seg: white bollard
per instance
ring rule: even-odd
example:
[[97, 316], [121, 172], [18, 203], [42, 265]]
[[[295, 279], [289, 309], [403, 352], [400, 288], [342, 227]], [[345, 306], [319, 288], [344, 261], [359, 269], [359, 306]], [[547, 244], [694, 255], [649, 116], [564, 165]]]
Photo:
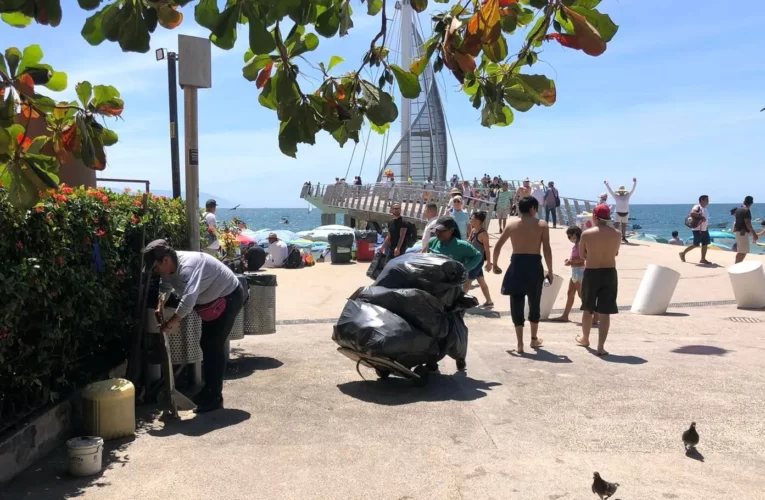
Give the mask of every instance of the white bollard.
[[756, 260], [749, 260], [728, 267], [728, 272], [738, 308], [756, 309], [765, 307], [765, 274], [762, 263]]
[[666, 313], [668, 307], [680, 278], [680, 273], [670, 268], [665, 267], [653, 264], [649, 264], [635, 296], [631, 310], [631, 313], [647, 315], [660, 315]]
[[[550, 316], [558, 295], [564, 283], [568, 281], [568, 280], [556, 274], [554, 274], [553, 282], [548, 286], [543, 287], [543, 289], [540, 304], [540, 320], [547, 320]], [[528, 319], [529, 310], [528, 303], [525, 303], [524, 317]]]

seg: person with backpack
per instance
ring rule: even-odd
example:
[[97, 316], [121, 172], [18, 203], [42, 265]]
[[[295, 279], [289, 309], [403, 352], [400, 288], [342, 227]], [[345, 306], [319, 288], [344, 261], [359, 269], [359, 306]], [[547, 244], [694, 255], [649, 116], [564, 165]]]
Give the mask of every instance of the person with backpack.
[[545, 221], [549, 223], [550, 216], [552, 215], [553, 229], [557, 228], [557, 208], [560, 207], [560, 200], [558, 191], [555, 187], [553, 181], [549, 181], [547, 187], [544, 192]]
[[709, 199], [708, 195], [700, 195], [698, 204], [693, 206], [685, 222], [686, 226], [692, 230], [693, 236], [693, 242], [681, 252], [679, 254], [681, 261], [685, 262], [685, 258], [688, 252], [700, 246], [701, 248], [701, 255], [700, 264], [712, 264], [706, 258], [708, 246], [711, 242], [710, 235], [708, 229], [708, 212], [707, 207], [709, 203]]
[[283, 241], [279, 239], [276, 233], [270, 233], [268, 236], [268, 240], [269, 244], [267, 253], [268, 253], [265, 264], [265, 267], [270, 268], [277, 268], [284, 267], [289, 255], [289, 250], [287, 244]]
[[409, 223], [405, 222], [401, 214], [401, 207], [400, 203], [393, 203], [391, 207], [391, 213], [393, 218], [388, 225], [388, 233], [378, 252], [385, 254], [389, 259], [397, 257], [405, 252], [408, 247], [408, 240], [414, 240], [416, 237], [416, 228], [414, 231], [414, 235], [410, 236], [413, 226]]
[[207, 245], [201, 250], [209, 254], [214, 255], [220, 250], [220, 243], [218, 238], [217, 223], [215, 214], [217, 207], [217, 202], [213, 199], [206, 200], [205, 211], [202, 216], [203, 220], [203, 227], [206, 227], [206, 241]]

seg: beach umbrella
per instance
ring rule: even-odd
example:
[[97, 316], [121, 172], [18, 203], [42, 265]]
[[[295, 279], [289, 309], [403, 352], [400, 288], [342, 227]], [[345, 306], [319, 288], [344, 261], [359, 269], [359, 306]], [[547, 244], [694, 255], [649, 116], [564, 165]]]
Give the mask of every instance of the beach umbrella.
[[236, 241], [241, 245], [249, 244], [255, 242], [255, 238], [253, 238], [249, 236], [242, 233], [239, 233], [235, 235], [235, 237]]
[[274, 230], [264, 229], [266, 230], [261, 230], [254, 233], [255, 239], [258, 243], [260, 243], [267, 241], [268, 235], [272, 233], [275, 233], [279, 239], [288, 243], [292, 242], [294, 240], [298, 240], [299, 236], [295, 233], [291, 231], [287, 230]]

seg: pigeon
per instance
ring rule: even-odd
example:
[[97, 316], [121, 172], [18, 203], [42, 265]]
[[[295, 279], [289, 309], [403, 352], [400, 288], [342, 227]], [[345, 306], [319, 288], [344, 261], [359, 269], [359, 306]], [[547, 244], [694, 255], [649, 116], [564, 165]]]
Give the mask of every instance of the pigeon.
[[598, 472], [593, 472], [593, 480], [592, 489], [593, 493], [597, 494], [601, 500], [607, 499], [614, 495], [619, 485], [618, 483], [611, 483], [602, 479]]
[[682, 437], [683, 442], [686, 450], [689, 450], [689, 448], [694, 448], [698, 445], [699, 441], [699, 435], [696, 430], [696, 423], [692, 422], [689, 429], [683, 432]]

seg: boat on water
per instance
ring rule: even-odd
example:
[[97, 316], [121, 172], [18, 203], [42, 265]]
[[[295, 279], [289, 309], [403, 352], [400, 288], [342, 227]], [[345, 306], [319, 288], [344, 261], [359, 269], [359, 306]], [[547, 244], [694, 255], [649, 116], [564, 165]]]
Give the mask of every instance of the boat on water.
[[289, 224], [289, 219], [285, 216], [280, 218], [280, 224]]

